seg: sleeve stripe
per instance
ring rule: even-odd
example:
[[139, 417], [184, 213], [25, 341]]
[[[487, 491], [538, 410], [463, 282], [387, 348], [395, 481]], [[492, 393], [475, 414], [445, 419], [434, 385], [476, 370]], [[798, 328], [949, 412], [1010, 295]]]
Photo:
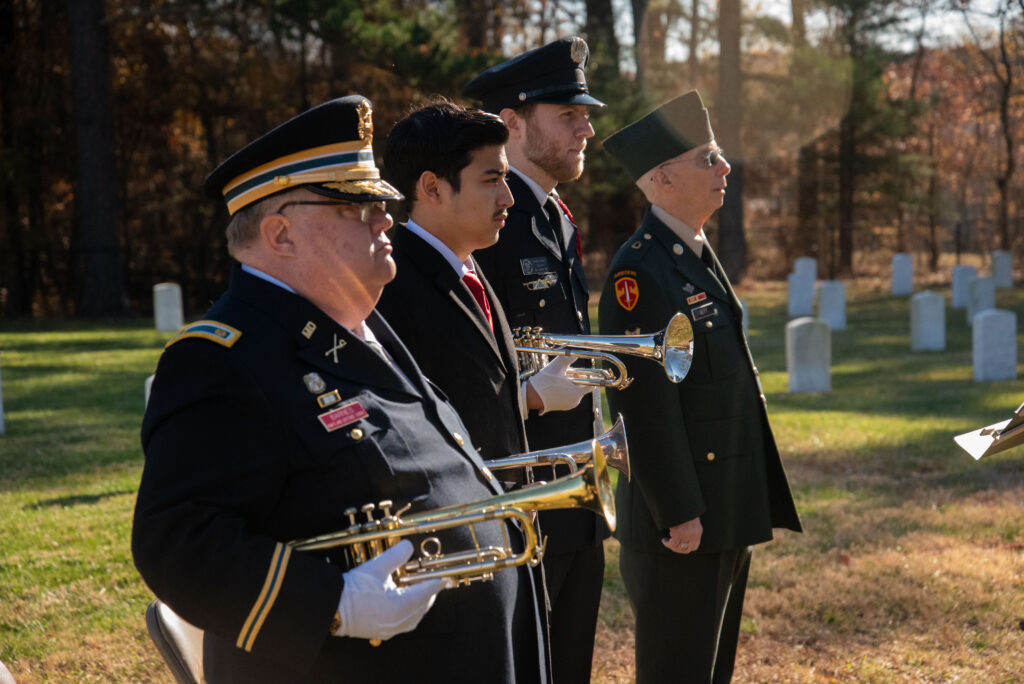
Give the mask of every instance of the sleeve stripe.
[[278, 543], [273, 554], [262, 589], [247, 619], [244, 624], [236, 642], [236, 646], [250, 652], [257, 636], [279, 593], [287, 567], [291, 552], [291, 547]]

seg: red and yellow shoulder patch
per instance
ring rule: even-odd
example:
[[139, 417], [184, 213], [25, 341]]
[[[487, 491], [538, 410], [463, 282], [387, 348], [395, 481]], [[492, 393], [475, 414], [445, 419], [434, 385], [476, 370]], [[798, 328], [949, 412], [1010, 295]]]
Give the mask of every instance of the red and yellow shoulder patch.
[[618, 272], [613, 275], [616, 299], [622, 308], [628, 311], [633, 310], [637, 303], [639, 296], [639, 290], [635, 271], [628, 270]]

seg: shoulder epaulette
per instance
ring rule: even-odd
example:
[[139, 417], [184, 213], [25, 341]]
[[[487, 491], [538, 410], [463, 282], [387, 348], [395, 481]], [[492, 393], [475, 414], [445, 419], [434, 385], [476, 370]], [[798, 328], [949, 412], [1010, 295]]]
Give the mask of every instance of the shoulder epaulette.
[[229, 348], [233, 346], [241, 336], [242, 332], [235, 328], [219, 322], [210, 320], [202, 320], [185, 325], [164, 347], [167, 348], [179, 341], [189, 338], [200, 338], [208, 340]]

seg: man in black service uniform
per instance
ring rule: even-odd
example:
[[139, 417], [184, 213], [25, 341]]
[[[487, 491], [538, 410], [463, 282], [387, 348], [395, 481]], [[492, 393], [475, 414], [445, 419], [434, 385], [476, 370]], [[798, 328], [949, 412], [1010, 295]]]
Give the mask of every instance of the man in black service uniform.
[[752, 545], [772, 539], [772, 527], [801, 528], [766, 414], [764, 396], [742, 328], [741, 304], [702, 232], [703, 224], [722, 203], [730, 167], [715, 142], [707, 113], [695, 90], [673, 100], [609, 137], [603, 145], [631, 174], [652, 205], [637, 232], [615, 253], [600, 303], [600, 324], [604, 334], [649, 334], [663, 329], [673, 314], [681, 311], [690, 319], [694, 332], [693, 364], [681, 384], [671, 384], [658, 364], [642, 360], [630, 367], [635, 380], [628, 389], [609, 394], [610, 409], [622, 413], [630, 434], [631, 482], [619, 480], [617, 495], [618, 526], [616, 536], [621, 543], [620, 567], [636, 618], [636, 672], [638, 684], [673, 682], [728, 682], [731, 678]]
[[[497, 244], [473, 255], [492, 285], [512, 328], [540, 326], [547, 332], [583, 336], [590, 333], [588, 309], [589, 292], [583, 268], [580, 236], [571, 214], [555, 193], [556, 184], [576, 180], [582, 174], [587, 140], [595, 134], [589, 120], [589, 107], [605, 105], [589, 94], [584, 73], [589, 54], [585, 40], [568, 36], [497, 65], [481, 73], [463, 88], [463, 95], [482, 101], [483, 109], [501, 116], [511, 131], [506, 151], [511, 169], [508, 184], [515, 200]], [[602, 541], [609, 533], [599, 517], [583, 511], [541, 512], [540, 523], [549, 540], [544, 566], [550, 602], [551, 646], [554, 682], [560, 684], [589, 681], [604, 565]], [[538, 450], [577, 442], [594, 437], [596, 391], [571, 411], [527, 415], [526, 428], [530, 449]], [[550, 479], [540, 471], [538, 477]]]
[[[205, 630], [204, 666], [208, 682], [434, 681], [443, 682], [544, 682], [543, 643], [531, 574], [525, 567], [495, 572], [494, 580], [442, 592], [447, 579], [398, 588], [390, 575], [413, 553], [408, 540], [354, 568], [341, 548], [320, 552], [293, 551], [288, 542], [350, 527], [346, 508], [361, 509], [360, 521], [385, 499], [417, 511], [492, 497], [501, 491], [481, 461], [455, 411], [433, 391], [408, 352], [373, 306], [396, 270], [384, 231], [392, 225], [383, 203], [402, 196], [379, 177], [373, 158], [371, 104], [362, 96], [348, 96], [305, 111], [237, 152], [206, 178], [205, 192], [224, 199], [233, 218], [227, 232], [229, 251], [242, 264], [233, 270], [229, 289], [200, 322], [188, 325], [169, 343], [160, 361], [141, 433], [146, 459], [134, 520], [133, 553], [137, 567], [152, 590], [184, 619]], [[495, 522], [475, 526], [480, 544], [500, 544], [504, 532], [517, 544], [521, 534], [510, 524]], [[461, 528], [437, 534], [447, 551], [472, 548], [471, 531]]]
[[[384, 153], [385, 174], [405, 197], [410, 219], [391, 233], [397, 267], [397, 277], [385, 287], [377, 308], [386, 317], [419, 364], [425, 375], [439, 386], [465, 422], [471, 438], [485, 461], [528, 451], [523, 419], [526, 408], [557, 410], [572, 409], [589, 390], [565, 378], [566, 361], [552, 364], [521, 385], [518, 363], [510, 330], [498, 299], [471, 255], [477, 250], [493, 245], [504, 225], [513, 198], [504, 179], [509, 170], [504, 149], [509, 131], [500, 117], [443, 100], [414, 111], [397, 123], [389, 134]], [[500, 480], [523, 483], [521, 469], [496, 472]]]

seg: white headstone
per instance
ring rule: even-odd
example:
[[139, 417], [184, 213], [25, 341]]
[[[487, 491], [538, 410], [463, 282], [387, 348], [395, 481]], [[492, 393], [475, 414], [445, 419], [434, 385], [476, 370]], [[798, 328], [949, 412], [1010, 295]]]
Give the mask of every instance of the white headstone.
[[1012, 255], [1009, 251], [1001, 250], [997, 250], [991, 253], [992, 261], [992, 274], [996, 288], [1004, 289], [1013, 287], [1012, 266]]
[[1017, 357], [1016, 328], [1016, 315], [1013, 311], [991, 309], [980, 313], [975, 317], [972, 332], [972, 348], [973, 376], [975, 381], [1016, 380]]
[[789, 393], [817, 393], [830, 391], [831, 338], [828, 324], [821, 320], [809, 317], [801, 317], [793, 320], [786, 324], [785, 341]]
[[816, 258], [810, 257], [799, 257], [794, 262], [793, 273], [809, 278], [813, 282], [817, 280], [817, 262]]
[[181, 287], [175, 283], [158, 283], [153, 288], [155, 325], [158, 332], [176, 332], [184, 325], [183, 317]]
[[968, 285], [967, 320], [969, 325], [973, 325], [972, 322], [975, 316], [984, 311], [995, 308], [996, 304], [995, 293], [995, 285], [993, 279], [988, 277], [981, 277], [973, 279]]
[[790, 273], [788, 277], [788, 314], [790, 318], [812, 315], [815, 289], [815, 280], [806, 273]]
[[146, 378], [144, 385], [144, 391], [145, 403], [144, 405], [148, 406], [148, 402], [150, 397], [152, 384], [156, 375], [151, 375]]
[[912, 295], [911, 300], [911, 347], [913, 351], [921, 351], [944, 350], [946, 346], [945, 323], [945, 300], [943, 295], [933, 292], [925, 291]]
[[953, 268], [952, 277], [952, 308], [957, 309], [967, 308], [967, 285], [977, 277], [976, 267], [964, 265], [958, 265]]
[[906, 296], [912, 294], [913, 290], [913, 260], [911, 254], [901, 253], [893, 254], [892, 261], [892, 296]]
[[[0, 381], [0, 436], [5, 435], [5, 424], [4, 415], [3, 400], [2, 385], [2, 381]], [[0, 372], [0, 376], [2, 376], [2, 372]]]
[[837, 281], [823, 281], [819, 284], [818, 293], [818, 318], [825, 321], [833, 332], [846, 330], [845, 283]]

